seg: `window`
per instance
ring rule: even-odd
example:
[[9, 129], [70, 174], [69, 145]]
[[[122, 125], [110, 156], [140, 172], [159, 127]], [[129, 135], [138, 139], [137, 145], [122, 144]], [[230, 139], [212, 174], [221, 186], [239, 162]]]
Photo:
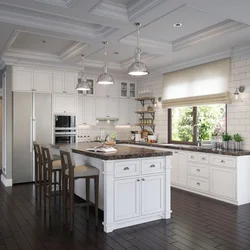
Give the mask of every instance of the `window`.
[[173, 108], [168, 110], [169, 139], [169, 143], [175, 143], [196, 144], [197, 141], [210, 140], [214, 136], [218, 136], [222, 133], [226, 131], [226, 104], [220, 104], [218, 105], [205, 105], [194, 107], [179, 107]]

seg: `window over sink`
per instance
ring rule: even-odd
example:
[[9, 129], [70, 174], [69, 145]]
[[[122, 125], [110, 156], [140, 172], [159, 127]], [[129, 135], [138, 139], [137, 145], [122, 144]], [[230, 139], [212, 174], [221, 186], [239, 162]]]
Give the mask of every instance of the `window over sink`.
[[227, 109], [225, 104], [216, 104], [211, 105], [205, 105], [190, 107], [177, 107], [168, 109], [168, 126], [169, 130], [168, 135], [168, 143], [176, 143], [197, 144], [198, 141], [211, 140], [213, 136], [219, 136], [226, 131], [226, 119]]

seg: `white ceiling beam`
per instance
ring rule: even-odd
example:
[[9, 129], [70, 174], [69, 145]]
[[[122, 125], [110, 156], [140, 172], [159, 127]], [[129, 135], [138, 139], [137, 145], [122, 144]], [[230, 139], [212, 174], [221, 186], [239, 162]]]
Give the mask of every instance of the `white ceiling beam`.
[[216, 36], [223, 35], [238, 31], [245, 28], [248, 28], [249, 26], [245, 24], [235, 21], [231, 20], [227, 20], [225, 21], [220, 23], [189, 35], [173, 41], [173, 52], [178, 51], [194, 44], [199, 42]]
[[66, 60], [74, 57], [83, 51], [84, 49], [85, 48], [89, 46], [90, 45], [82, 42], [75, 42], [63, 51], [60, 53], [60, 57], [62, 61], [65, 61]]
[[52, 5], [61, 7], [66, 8], [72, 7], [73, 5], [77, 0], [35, 0], [33, 1], [40, 2]]

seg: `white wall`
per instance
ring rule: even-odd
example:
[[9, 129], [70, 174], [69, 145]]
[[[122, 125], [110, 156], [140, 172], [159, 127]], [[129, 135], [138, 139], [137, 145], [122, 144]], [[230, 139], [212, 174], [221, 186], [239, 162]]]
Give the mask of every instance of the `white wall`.
[[[235, 52], [232, 57], [232, 61], [231, 65], [232, 69], [229, 85], [229, 90], [232, 94], [238, 86], [243, 85], [246, 87], [245, 92], [240, 94], [243, 100], [243, 103], [231, 104], [227, 105], [227, 123], [228, 133], [233, 134], [238, 133], [242, 136], [244, 140], [243, 145], [243, 149], [250, 150], [250, 47], [249, 51]], [[150, 77], [142, 79], [138, 81], [138, 90], [143, 89], [149, 88], [153, 90], [154, 97], [162, 96], [163, 90], [163, 74], [158, 76]], [[167, 133], [168, 126], [167, 115], [167, 110], [161, 109], [163, 110], [157, 110], [156, 115], [155, 124], [156, 122], [156, 133], [159, 133], [160, 142], [168, 142]]]

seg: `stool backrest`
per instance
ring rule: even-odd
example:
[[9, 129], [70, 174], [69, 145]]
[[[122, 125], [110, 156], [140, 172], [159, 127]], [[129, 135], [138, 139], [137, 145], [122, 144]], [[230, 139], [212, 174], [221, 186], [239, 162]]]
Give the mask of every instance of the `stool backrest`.
[[70, 149], [60, 149], [60, 154], [61, 158], [62, 168], [63, 173], [65, 173], [65, 170], [69, 169], [69, 175], [70, 177], [73, 176], [74, 172], [74, 163], [72, 155], [72, 150]]
[[41, 147], [43, 159], [43, 163], [46, 165], [48, 165], [48, 168], [51, 169], [52, 169], [52, 163], [53, 155], [52, 157], [51, 147], [48, 145], [45, 145], [41, 146]]
[[35, 141], [33, 143], [35, 155], [35, 164], [41, 164], [42, 162], [42, 154], [40, 144]]

